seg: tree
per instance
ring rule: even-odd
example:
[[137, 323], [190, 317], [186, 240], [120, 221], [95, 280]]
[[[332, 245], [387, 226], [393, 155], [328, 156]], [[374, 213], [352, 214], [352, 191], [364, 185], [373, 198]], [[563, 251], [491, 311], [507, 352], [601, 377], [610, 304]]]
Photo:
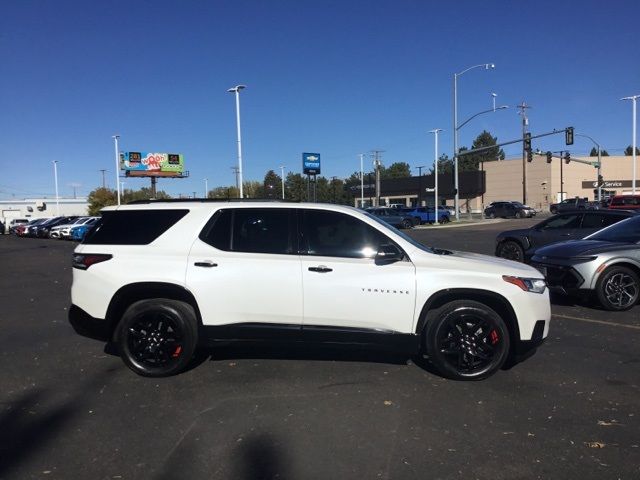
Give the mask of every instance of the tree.
[[262, 183], [257, 181], [244, 181], [243, 184], [243, 193], [245, 198], [265, 198], [264, 189]]
[[[589, 156], [593, 157], [597, 157], [598, 156], [598, 152], [596, 148], [594, 147], [593, 147], [590, 152]], [[601, 150], [601, 156], [609, 156], [608, 152], [606, 150], [602, 149]]]
[[[454, 164], [453, 159], [450, 159], [447, 154], [443, 153], [438, 159], [438, 175], [445, 174], [451, 174], [454, 170]], [[430, 174], [434, 173], [433, 165], [430, 169]]]
[[220, 186], [222, 187], [217, 187], [213, 189], [210, 193], [209, 198], [216, 198], [220, 199], [224, 198], [226, 199], [239, 198], [239, 189], [234, 186]]
[[117, 203], [117, 194], [115, 190], [100, 187], [90, 192], [88, 198], [89, 207], [88, 212], [90, 216], [94, 216], [99, 215], [99, 211], [104, 207], [118, 204]]
[[[624, 154], [626, 156], [632, 156], [633, 152], [633, 147], [630, 145], [625, 149]], [[636, 155], [640, 155], [640, 150], [637, 146], [636, 149]]]
[[405, 162], [396, 162], [385, 168], [381, 167], [381, 179], [402, 178], [407, 178], [411, 176], [411, 172], [409, 164]]
[[307, 200], [307, 181], [301, 174], [289, 172], [285, 181], [285, 199], [293, 201], [299, 202]]
[[[497, 147], [497, 137], [493, 137], [490, 133], [485, 130], [474, 140], [471, 149], [496, 146], [495, 147], [478, 153], [463, 156], [459, 157], [459, 171], [478, 171], [480, 162], [487, 162], [505, 158], [504, 152], [501, 148]], [[459, 151], [467, 150], [463, 146]]]
[[273, 170], [269, 170], [265, 175], [263, 183], [263, 189], [265, 198], [282, 198], [282, 194], [281, 177], [274, 172]]

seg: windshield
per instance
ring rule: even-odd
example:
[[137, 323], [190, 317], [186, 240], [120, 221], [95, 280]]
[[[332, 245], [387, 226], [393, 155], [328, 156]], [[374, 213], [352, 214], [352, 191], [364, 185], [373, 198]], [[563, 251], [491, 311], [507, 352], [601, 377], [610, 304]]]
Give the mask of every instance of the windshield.
[[429, 253], [435, 253], [432, 248], [422, 244], [418, 242], [403, 232], [392, 226], [383, 220], [378, 217], [367, 212], [364, 214], [394, 233], [401, 237], [412, 245], [420, 249]]
[[589, 236], [584, 239], [620, 243], [640, 243], [640, 216], [636, 217], [632, 217], [612, 225]]

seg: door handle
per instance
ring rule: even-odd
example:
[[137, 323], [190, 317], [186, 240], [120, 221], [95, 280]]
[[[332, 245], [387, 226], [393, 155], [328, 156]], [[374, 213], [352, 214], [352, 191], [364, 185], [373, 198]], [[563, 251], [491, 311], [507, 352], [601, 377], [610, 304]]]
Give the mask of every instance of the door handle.
[[321, 265], [322, 266], [314, 267], [309, 267], [308, 270], [312, 272], [323, 273], [327, 273], [332, 271], [332, 269]]
[[199, 262], [195, 262], [194, 265], [198, 267], [204, 267], [208, 268], [215, 267], [219, 266], [215, 263], [210, 261], [203, 261]]

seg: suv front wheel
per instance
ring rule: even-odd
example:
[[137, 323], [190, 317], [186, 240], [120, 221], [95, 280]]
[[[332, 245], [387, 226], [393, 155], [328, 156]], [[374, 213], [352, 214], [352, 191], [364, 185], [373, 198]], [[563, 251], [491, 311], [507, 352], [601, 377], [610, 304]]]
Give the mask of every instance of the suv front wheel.
[[470, 300], [455, 300], [428, 312], [424, 332], [424, 346], [430, 361], [440, 373], [452, 379], [461, 380], [480, 380], [490, 376], [503, 366], [508, 356], [510, 345], [509, 333], [505, 322], [493, 309], [482, 303]]
[[115, 337], [122, 360], [131, 370], [140, 375], [150, 377], [163, 377], [177, 374], [186, 368], [193, 356], [197, 345], [197, 322], [194, 310], [189, 304], [180, 301], [165, 299], [146, 299], [134, 303], [128, 307], [117, 327]]

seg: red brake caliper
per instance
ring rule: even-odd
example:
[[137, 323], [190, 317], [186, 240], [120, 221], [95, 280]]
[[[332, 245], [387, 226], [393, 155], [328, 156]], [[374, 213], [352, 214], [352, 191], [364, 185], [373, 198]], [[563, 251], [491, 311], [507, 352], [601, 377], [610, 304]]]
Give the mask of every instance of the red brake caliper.
[[172, 355], [173, 358], [176, 358], [180, 355], [182, 348], [181, 346], [177, 346], [175, 350]]
[[497, 331], [496, 330], [492, 330], [490, 333], [490, 340], [492, 345], [495, 345], [499, 340], [499, 336]]

